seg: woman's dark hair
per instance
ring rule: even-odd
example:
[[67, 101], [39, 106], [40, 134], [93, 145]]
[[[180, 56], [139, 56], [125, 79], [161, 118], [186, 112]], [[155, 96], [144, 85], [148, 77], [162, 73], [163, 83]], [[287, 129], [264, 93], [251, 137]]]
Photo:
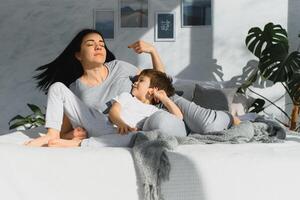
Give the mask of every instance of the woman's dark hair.
[[[100, 35], [104, 39], [102, 35], [99, 31], [92, 29], [84, 29], [78, 33], [61, 54], [53, 61], [45, 65], [39, 67], [34, 71], [43, 71], [33, 77], [37, 80], [37, 88], [38, 88], [46, 93], [51, 85], [55, 82], [61, 82], [68, 87], [73, 82], [80, 77], [83, 73], [83, 68], [80, 62], [75, 58], [75, 53], [80, 51], [81, 44], [84, 37], [88, 34], [92, 33], [96, 33]], [[106, 52], [106, 58], [105, 62], [113, 61], [115, 58], [114, 54], [109, 50], [104, 41]]]

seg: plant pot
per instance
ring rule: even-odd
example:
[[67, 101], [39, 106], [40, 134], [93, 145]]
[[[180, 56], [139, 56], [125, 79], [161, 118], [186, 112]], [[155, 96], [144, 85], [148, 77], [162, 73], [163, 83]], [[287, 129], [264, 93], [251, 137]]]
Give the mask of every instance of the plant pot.
[[295, 130], [297, 127], [297, 122], [299, 114], [299, 106], [295, 105], [293, 105], [293, 107], [291, 115], [291, 119], [290, 130]]

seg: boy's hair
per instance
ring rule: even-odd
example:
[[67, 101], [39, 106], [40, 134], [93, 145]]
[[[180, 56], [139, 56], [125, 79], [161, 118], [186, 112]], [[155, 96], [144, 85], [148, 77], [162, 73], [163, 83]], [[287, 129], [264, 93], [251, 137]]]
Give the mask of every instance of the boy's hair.
[[163, 72], [152, 69], [145, 69], [138, 75], [141, 76], [145, 76], [149, 78], [150, 78], [150, 88], [154, 88], [155, 87], [159, 89], [160, 90], [164, 90], [166, 93], [168, 97], [169, 97], [175, 94], [175, 90], [172, 84], [172, 78], [168, 77], [165, 72], [164, 74]]

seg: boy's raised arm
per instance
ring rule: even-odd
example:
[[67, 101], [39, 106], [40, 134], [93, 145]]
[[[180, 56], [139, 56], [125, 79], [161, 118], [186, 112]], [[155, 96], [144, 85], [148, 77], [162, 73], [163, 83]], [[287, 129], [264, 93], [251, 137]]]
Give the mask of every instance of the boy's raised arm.
[[177, 117], [181, 119], [183, 119], [183, 115], [181, 111], [177, 105], [169, 98], [164, 90], [154, 90], [154, 98], [157, 100], [161, 101], [170, 113], [173, 114]]

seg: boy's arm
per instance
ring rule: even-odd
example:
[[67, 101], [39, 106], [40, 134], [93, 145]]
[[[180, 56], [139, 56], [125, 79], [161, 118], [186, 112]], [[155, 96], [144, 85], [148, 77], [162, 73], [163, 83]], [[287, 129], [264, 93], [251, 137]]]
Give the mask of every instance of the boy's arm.
[[183, 115], [181, 111], [177, 105], [167, 96], [164, 90], [160, 90], [158, 91], [154, 91], [154, 98], [158, 100], [162, 103], [164, 104], [164, 105], [170, 113], [175, 115], [177, 117], [181, 119], [183, 119]]
[[123, 134], [127, 134], [129, 132], [138, 130], [135, 128], [133, 128], [128, 125], [122, 120], [120, 116], [121, 108], [121, 104], [115, 101], [110, 109], [109, 114], [109, 118], [113, 124], [115, 124], [118, 128], [118, 133]]

